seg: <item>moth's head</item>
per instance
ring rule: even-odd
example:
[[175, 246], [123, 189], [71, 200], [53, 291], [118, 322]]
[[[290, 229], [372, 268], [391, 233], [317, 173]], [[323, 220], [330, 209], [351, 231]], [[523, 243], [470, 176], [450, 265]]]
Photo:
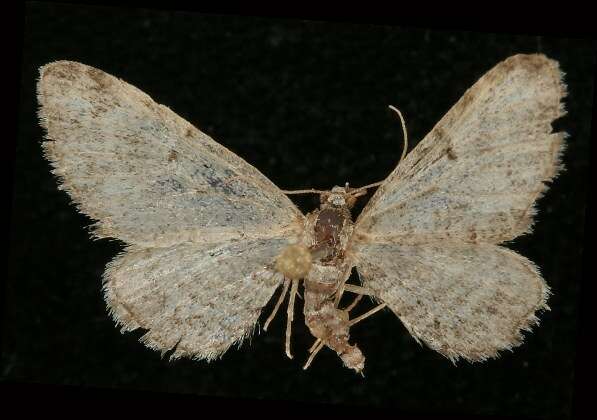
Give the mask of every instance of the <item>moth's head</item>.
[[350, 188], [348, 183], [343, 187], [335, 186], [328, 192], [323, 193], [320, 195], [321, 207], [329, 207], [340, 208], [345, 207], [349, 209], [353, 207], [357, 198], [365, 194], [361, 191]]

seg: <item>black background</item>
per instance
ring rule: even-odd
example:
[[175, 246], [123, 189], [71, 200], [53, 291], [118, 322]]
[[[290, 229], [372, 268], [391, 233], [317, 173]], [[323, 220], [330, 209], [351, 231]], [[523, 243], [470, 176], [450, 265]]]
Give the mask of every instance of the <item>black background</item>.
[[[594, 49], [588, 41], [538, 36], [481, 33], [380, 25], [212, 15], [196, 13], [33, 3], [26, 5], [10, 254], [3, 342], [3, 378], [13, 381], [235, 397], [379, 407], [393, 406], [404, 412], [507, 414], [538, 416], [568, 416], [571, 411], [586, 202], [593, 81]], [[123, 246], [117, 241], [90, 241], [85, 230], [92, 220], [76, 212], [65, 193], [59, 191], [40, 150], [42, 131], [36, 120], [35, 83], [39, 66], [60, 58], [84, 62], [124, 79], [166, 105], [263, 172], [281, 189], [326, 188], [349, 181], [354, 187], [381, 180], [394, 168], [401, 153], [401, 125], [386, 106], [393, 103], [405, 114], [412, 148], [482, 74], [511, 54], [541, 52], [559, 61], [568, 82], [567, 115], [555, 125], [571, 134], [564, 160], [566, 168], [540, 203], [535, 233], [515, 240], [510, 246], [537, 263], [554, 294], [540, 326], [528, 335], [524, 345], [483, 364], [458, 363], [456, 367], [441, 356], [416, 344], [393, 314], [386, 310], [352, 328], [351, 335], [367, 357], [365, 379], [344, 368], [335, 353], [323, 350], [307, 372], [300, 369], [312, 340], [303, 323], [298, 300], [293, 336], [294, 360], [287, 359], [283, 352], [285, 316], [279, 314], [267, 334], [261, 333], [212, 364], [182, 360], [171, 363], [136, 341], [141, 332], [121, 335], [108, 315], [101, 295], [101, 276], [105, 265]], [[316, 197], [292, 197], [305, 213], [316, 208]]]

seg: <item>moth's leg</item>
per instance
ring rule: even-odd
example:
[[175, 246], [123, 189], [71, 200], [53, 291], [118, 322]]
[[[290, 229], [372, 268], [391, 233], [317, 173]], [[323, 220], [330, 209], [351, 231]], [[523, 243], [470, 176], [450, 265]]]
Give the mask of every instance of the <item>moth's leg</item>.
[[286, 278], [285, 279], [283, 289], [273, 310], [271, 314], [266, 321], [263, 328], [266, 332], [270, 323], [274, 318], [277, 313], [277, 312], [283, 301], [288, 290], [290, 283], [290, 279]]
[[[350, 271], [346, 272], [344, 276], [342, 281], [338, 287], [335, 293], [334, 300], [334, 304], [335, 308], [338, 308], [339, 304], [340, 301], [343, 295], [346, 290], [350, 290], [351, 285], [346, 283], [348, 280], [350, 276]], [[359, 292], [354, 292], [357, 293]]]
[[319, 337], [313, 344], [308, 351], [310, 353], [312, 353], [317, 346], [318, 346], [321, 341], [321, 340]]
[[349, 291], [358, 295], [348, 307], [342, 310], [349, 312], [355, 307], [362, 297], [363, 295], [367, 295], [372, 296], [373, 292], [368, 289], [361, 286], [354, 285], [343, 282], [336, 293], [334, 304], [338, 309], [340, 300], [343, 295], [345, 291]]
[[[374, 292], [365, 287], [349, 284], [344, 284], [344, 290], [354, 293], [358, 294], [357, 298], [352, 302], [350, 306], [345, 309], [346, 312], [349, 312], [364, 295], [374, 296]], [[384, 302], [364, 314], [352, 320], [350, 320], [349, 325], [351, 326], [372, 315], [385, 307], [386, 305]]]
[[304, 370], [306, 370], [310, 365], [317, 354], [323, 347], [325, 342], [321, 341], [315, 347], [311, 353], [306, 363], [303, 367]]
[[387, 304], [386, 303], [382, 303], [364, 314], [360, 315], [360, 316], [349, 321], [349, 326], [351, 326], [374, 314], [375, 313], [387, 306]]
[[345, 279], [340, 285], [336, 291], [335, 294], [334, 305], [337, 309], [341, 298], [342, 297], [345, 290], [346, 283], [347, 279]]
[[335, 307], [338, 308], [339, 302], [344, 292], [347, 291], [354, 293], [358, 295], [348, 307], [343, 310], [349, 312], [356, 306], [356, 304], [359, 302], [363, 295], [367, 295], [372, 296], [373, 292], [368, 289], [364, 287], [350, 284], [343, 283], [340, 287], [336, 295], [335, 300]]
[[286, 340], [286, 354], [291, 360], [293, 357], [290, 351], [291, 326], [293, 320], [294, 312], [294, 307], [295, 297], [298, 291], [299, 280], [292, 280], [292, 285], [290, 293], [289, 302], [287, 312], [287, 317]]
[[356, 285], [348, 284], [344, 284], [343, 287], [344, 291], [348, 291], [357, 294], [370, 296], [374, 296], [374, 292], [368, 288]]
[[350, 312], [358, 303], [364, 295], [360, 294], [358, 294], [351, 304], [343, 310], [347, 312]]

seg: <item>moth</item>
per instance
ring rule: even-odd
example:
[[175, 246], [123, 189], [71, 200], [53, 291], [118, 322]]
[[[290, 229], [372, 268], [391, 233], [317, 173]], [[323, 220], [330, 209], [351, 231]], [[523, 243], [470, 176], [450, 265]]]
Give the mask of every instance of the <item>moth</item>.
[[[57, 61], [41, 67], [37, 88], [40, 121], [47, 134], [42, 148], [59, 180], [59, 188], [68, 192], [79, 211], [94, 219], [92, 237], [120, 239], [127, 247], [107, 266], [102, 283], [108, 310], [123, 332], [143, 328], [142, 343], [175, 359], [182, 357], [211, 361], [252, 334], [262, 311], [278, 288], [282, 289], [265, 329], [288, 294], [286, 353], [291, 358], [290, 342], [295, 300], [302, 285], [305, 322], [315, 339], [305, 369], [324, 346], [336, 352], [346, 367], [362, 373], [365, 355], [350, 339], [350, 326], [386, 307], [396, 315], [414, 338], [451, 360], [482, 361], [521, 344], [524, 331], [538, 323], [537, 312], [546, 309], [550, 291], [534, 263], [501, 244], [531, 231], [536, 202], [560, 169], [565, 133], [553, 131], [551, 123], [565, 114], [562, 98], [567, 94], [558, 63], [542, 55], [514, 55], [494, 67], [477, 81], [410, 153], [406, 155], [384, 181], [364, 187], [336, 186], [329, 190], [282, 191], [251, 165], [138, 89], [98, 69], [77, 62]], [[305, 216], [287, 196], [292, 193], [319, 193], [321, 206]], [[379, 305], [359, 317], [351, 313], [361, 296], [371, 296]], [[355, 222], [349, 209], [372, 187], [378, 188]], [[360, 286], [346, 283], [355, 266], [361, 280]], [[348, 307], [339, 306], [345, 292], [356, 295]]]

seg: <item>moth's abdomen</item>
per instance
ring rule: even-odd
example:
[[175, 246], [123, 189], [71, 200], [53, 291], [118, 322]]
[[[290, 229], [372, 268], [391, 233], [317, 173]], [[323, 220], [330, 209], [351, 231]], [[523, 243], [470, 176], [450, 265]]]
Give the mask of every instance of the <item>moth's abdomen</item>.
[[350, 326], [348, 313], [335, 307], [334, 301], [331, 297], [334, 290], [335, 284], [324, 284], [316, 282], [307, 281], [305, 284], [305, 321], [312, 335], [317, 338], [322, 340], [326, 346], [335, 351], [342, 360], [346, 366], [360, 373], [364, 369], [365, 358], [359, 348], [355, 345], [349, 344], [349, 330]]

